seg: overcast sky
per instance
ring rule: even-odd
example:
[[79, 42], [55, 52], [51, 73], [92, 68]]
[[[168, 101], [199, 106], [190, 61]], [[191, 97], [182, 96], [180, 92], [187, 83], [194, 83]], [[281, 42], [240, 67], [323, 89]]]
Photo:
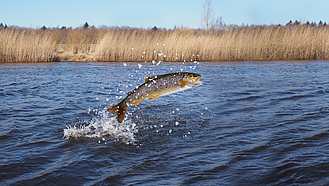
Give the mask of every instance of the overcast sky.
[[[36, 28], [44, 26], [49, 27], [76, 27], [81, 26], [86, 22], [97, 27], [102, 25], [111, 26], [124, 26], [148, 28], [155, 26], [169, 29], [175, 26], [184, 26], [192, 28], [197, 28], [202, 27], [201, 21], [202, 7], [204, 0], [102, 0], [91, 0], [93, 1], [82, 0], [0, 0], [0, 22], [4, 24]], [[278, 24], [285, 24], [290, 20], [294, 21], [296, 20], [304, 22], [309, 21], [318, 23], [320, 20], [329, 22], [329, 1], [325, 0], [212, 0], [212, 6], [216, 18], [222, 16], [223, 20], [226, 24], [259, 24], [263, 25]]]

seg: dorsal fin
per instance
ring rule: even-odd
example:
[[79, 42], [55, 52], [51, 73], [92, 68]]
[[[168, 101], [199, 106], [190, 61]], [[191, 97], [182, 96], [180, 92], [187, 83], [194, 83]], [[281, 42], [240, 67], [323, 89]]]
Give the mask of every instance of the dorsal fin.
[[152, 76], [145, 78], [145, 82], [148, 82], [158, 77], [157, 76], [157, 75], [153, 76]]

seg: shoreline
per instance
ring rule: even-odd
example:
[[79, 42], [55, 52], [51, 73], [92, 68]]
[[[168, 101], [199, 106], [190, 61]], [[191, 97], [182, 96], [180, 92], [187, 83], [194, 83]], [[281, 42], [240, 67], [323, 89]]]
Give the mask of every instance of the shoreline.
[[[160, 63], [196, 63], [194, 62], [203, 63], [225, 63], [254, 62], [264, 63], [267, 62], [288, 62], [286, 63], [295, 62], [309, 62], [324, 61], [328, 61], [329, 63], [329, 59], [300, 59], [298, 60], [244, 60], [228, 61], [230, 60], [224, 61], [184, 61], [163, 61]], [[0, 62], [0, 64], [20, 64], [18, 63], [27, 64], [46, 63], [66, 63], [64, 62], [73, 63], [153, 63], [150, 61], [104, 61], [92, 60], [88, 60], [88, 58], [84, 58], [84, 60], [78, 60], [78, 58], [71, 60], [47, 61], [29, 62], [20, 61], [18, 62]]]

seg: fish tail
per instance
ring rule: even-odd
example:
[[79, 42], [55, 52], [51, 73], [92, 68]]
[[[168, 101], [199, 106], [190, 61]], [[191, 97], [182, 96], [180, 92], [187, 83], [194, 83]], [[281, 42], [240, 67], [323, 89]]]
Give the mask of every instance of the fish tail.
[[119, 103], [119, 104], [113, 106], [107, 109], [107, 111], [111, 112], [112, 114], [116, 114], [118, 115], [117, 119], [120, 124], [123, 120], [125, 115], [128, 108], [128, 106], [127, 105], [123, 106], [123, 109], [122, 106], [120, 105], [123, 105]]

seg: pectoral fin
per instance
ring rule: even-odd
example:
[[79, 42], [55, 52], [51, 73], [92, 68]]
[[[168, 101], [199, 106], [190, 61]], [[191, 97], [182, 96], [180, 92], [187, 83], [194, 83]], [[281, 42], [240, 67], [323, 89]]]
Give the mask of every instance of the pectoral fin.
[[181, 87], [183, 87], [187, 84], [181, 79], [180, 78], [179, 82], [178, 82]]

